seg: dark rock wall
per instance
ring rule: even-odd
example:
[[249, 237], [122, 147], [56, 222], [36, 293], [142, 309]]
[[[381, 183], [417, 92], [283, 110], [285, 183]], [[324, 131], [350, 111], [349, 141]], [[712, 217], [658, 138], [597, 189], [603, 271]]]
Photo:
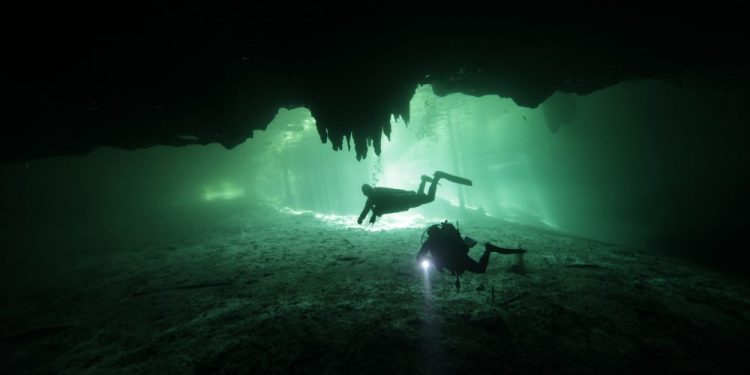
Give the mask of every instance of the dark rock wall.
[[634, 5], [630, 7], [532, 4], [494, 7], [459, 4], [454, 7], [377, 5], [353, 8], [290, 4], [216, 5], [182, 3], [139, 5], [86, 4], [12, 8], [6, 51], [10, 65], [12, 136], [2, 138], [0, 161], [19, 161], [54, 156], [84, 154], [101, 145], [132, 149], [154, 145], [221, 144], [229, 149], [251, 137], [253, 129], [264, 129], [280, 107], [308, 107], [316, 118], [322, 141], [330, 141], [334, 150], [353, 145], [358, 158], [367, 156], [369, 145], [378, 153], [382, 135], [388, 136], [390, 115], [409, 117], [409, 100], [417, 84], [431, 83], [439, 95], [458, 92], [474, 95], [496, 94], [514, 99], [520, 106], [535, 107], [556, 91], [584, 94], [623, 81], [640, 78], [658, 78], [680, 85], [685, 73], [719, 72], [731, 78], [718, 83], [709, 78], [705, 85], [744, 85], [747, 81], [747, 61], [741, 57], [746, 40], [747, 6], [684, 6], [660, 10]]

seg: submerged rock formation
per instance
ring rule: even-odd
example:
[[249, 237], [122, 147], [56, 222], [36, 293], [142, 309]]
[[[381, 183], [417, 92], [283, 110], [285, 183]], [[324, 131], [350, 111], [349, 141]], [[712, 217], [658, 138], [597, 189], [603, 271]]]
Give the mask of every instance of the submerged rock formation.
[[[747, 11], [742, 4], [730, 9], [682, 8], [664, 11], [559, 5], [505, 7], [499, 10], [447, 9], [441, 14], [425, 9], [362, 9], [344, 15], [344, 10], [313, 7], [264, 5], [226, 8], [197, 4], [111, 10], [88, 5], [38, 9], [17, 9], [14, 28], [18, 33], [6, 52], [11, 56], [13, 136], [3, 138], [1, 160], [7, 162], [63, 155], [82, 155], [101, 145], [132, 149], [156, 145], [221, 144], [230, 149], [267, 126], [279, 108], [308, 107], [316, 119], [322, 142], [330, 141], [335, 151], [353, 143], [358, 158], [366, 157], [370, 145], [379, 154], [382, 135], [389, 136], [391, 115], [409, 119], [409, 100], [418, 84], [432, 84], [439, 96], [457, 92], [473, 95], [495, 94], [511, 98], [521, 106], [536, 107], [556, 91], [583, 94], [626, 80], [652, 78], [690, 85], [692, 77], [702, 78], [704, 84], [746, 85], [747, 60], [741, 58], [747, 27]], [[730, 77], [720, 84], [712, 74]]]

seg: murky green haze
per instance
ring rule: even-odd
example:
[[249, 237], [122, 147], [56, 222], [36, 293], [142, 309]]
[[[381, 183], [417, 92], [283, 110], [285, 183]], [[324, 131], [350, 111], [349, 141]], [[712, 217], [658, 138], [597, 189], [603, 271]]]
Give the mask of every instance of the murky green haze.
[[414, 225], [444, 219], [461, 221], [463, 213], [485, 214], [511, 221], [613, 243], [681, 255], [708, 262], [719, 260], [728, 264], [742, 256], [748, 201], [746, 194], [750, 172], [750, 157], [746, 148], [748, 113], [741, 94], [680, 89], [658, 82], [636, 82], [622, 84], [584, 96], [555, 94], [564, 104], [561, 110], [549, 102], [535, 109], [517, 107], [510, 99], [456, 95], [436, 98], [430, 87], [418, 87], [411, 104], [411, 120], [407, 126], [401, 119], [392, 119], [393, 130], [390, 140], [383, 140], [383, 153], [377, 158], [371, 149], [366, 159], [357, 162], [353, 151], [332, 152], [330, 144], [321, 144], [313, 118], [306, 109], [282, 109], [268, 128], [231, 151], [218, 146], [158, 147], [135, 151], [102, 148], [85, 157], [56, 158], [0, 166], [2, 179], [3, 237], [7, 248], [15, 249], [4, 254], [5, 269], [32, 254], [34, 259], [73, 256], [82, 250], [73, 245], [82, 239], [117, 242], [119, 238], [146, 238], [165, 230], [176, 215], [253, 201], [271, 204], [288, 212], [313, 211], [322, 219], [353, 226], [365, 200], [360, 191], [361, 183], [416, 190], [421, 175], [440, 170], [473, 179], [474, 186], [468, 188], [442, 181], [435, 202], [377, 223], [372, 229]]

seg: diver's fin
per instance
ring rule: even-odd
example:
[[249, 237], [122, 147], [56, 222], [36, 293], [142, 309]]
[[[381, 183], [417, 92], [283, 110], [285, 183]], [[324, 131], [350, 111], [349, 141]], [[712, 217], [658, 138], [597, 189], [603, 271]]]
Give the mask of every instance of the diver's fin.
[[486, 246], [486, 250], [493, 252], [496, 252], [502, 254], [522, 254], [526, 252], [526, 250], [520, 249], [510, 249], [502, 248], [488, 243], [484, 246]]
[[449, 174], [445, 172], [440, 171], [436, 171], [434, 174], [435, 179], [442, 178], [455, 183], [465, 185], [472, 186], [473, 184], [471, 180], [457, 176]]

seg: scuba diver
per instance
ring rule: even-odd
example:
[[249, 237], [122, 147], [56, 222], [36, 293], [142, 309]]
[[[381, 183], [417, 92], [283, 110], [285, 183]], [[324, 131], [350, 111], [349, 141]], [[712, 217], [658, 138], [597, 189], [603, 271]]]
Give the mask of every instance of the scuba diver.
[[[477, 241], [468, 237], [462, 237], [458, 229], [446, 221], [429, 227], [424, 231], [422, 245], [416, 257], [418, 262], [427, 261], [435, 265], [436, 269], [442, 273], [445, 268], [456, 276], [456, 289], [460, 288], [459, 276], [466, 271], [477, 273], [484, 273], [488, 265], [490, 254], [494, 252], [502, 254], [523, 254], [527, 250], [519, 249], [508, 249], [499, 247], [489, 243], [485, 243], [485, 250], [478, 262], [468, 256], [469, 249], [476, 245]], [[428, 239], [423, 240], [426, 234]]]
[[[384, 214], [400, 212], [434, 201], [438, 182], [441, 178], [452, 182], [465, 185], [472, 186], [472, 181], [468, 179], [456, 176], [440, 171], [436, 171], [431, 178], [425, 175], [421, 176], [421, 182], [417, 192], [383, 187], [373, 187], [367, 184], [362, 185], [362, 193], [368, 197], [364, 208], [357, 220], [358, 224], [361, 224], [371, 209], [372, 213], [369, 222], [374, 223], [376, 219]], [[426, 182], [431, 182], [427, 195], [424, 193]]]

